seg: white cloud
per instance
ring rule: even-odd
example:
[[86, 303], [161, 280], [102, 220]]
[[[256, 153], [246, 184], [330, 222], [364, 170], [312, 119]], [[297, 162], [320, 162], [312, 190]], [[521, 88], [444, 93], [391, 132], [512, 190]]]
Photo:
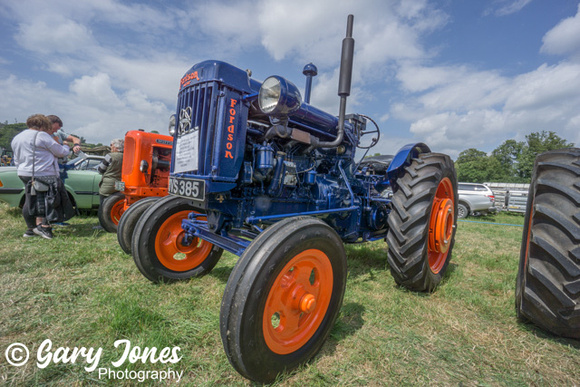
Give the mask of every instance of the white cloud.
[[112, 0], [94, 0], [79, 2], [85, 4], [79, 4], [78, 14], [82, 15], [93, 11], [95, 20], [115, 25], [122, 25], [137, 31], [156, 31], [173, 29], [174, 13], [178, 12], [178, 8], [169, 7], [165, 10], [159, 10], [144, 4], [130, 3], [126, 5], [118, 1]]
[[129, 90], [121, 94], [116, 93], [111, 86], [109, 75], [101, 73], [91, 77], [85, 76], [73, 81], [70, 86], [70, 92], [61, 92], [50, 89], [45, 82], [33, 82], [13, 76], [0, 80], [0, 88], [3, 92], [0, 101], [0, 109], [5, 115], [1, 118], [12, 123], [14, 119], [20, 122], [25, 122], [26, 118], [34, 113], [55, 114], [63, 119], [65, 130], [84, 137], [91, 142], [107, 143], [113, 138], [123, 136], [126, 131], [142, 128], [148, 130], [156, 130], [164, 134], [167, 127], [168, 118], [172, 111], [163, 103], [149, 99], [146, 95], [137, 90]]
[[111, 86], [110, 77], [106, 74], [101, 73], [92, 77], [86, 76], [76, 80], [71, 84], [70, 89], [74, 96], [72, 101], [84, 114], [83, 120], [78, 129], [78, 134], [88, 138], [98, 138], [104, 143], [113, 137], [118, 137], [128, 130], [139, 129], [156, 130], [163, 132], [166, 127], [170, 113], [166, 105], [157, 101], [150, 100], [146, 94], [136, 89], [131, 89], [121, 94], [116, 93]]
[[[313, 2], [308, 0], [299, 0], [291, 2], [281, 2], [273, 0], [266, 0], [260, 10], [258, 16], [258, 24], [261, 31], [261, 43], [275, 60], [281, 60], [291, 55], [298, 56], [302, 62], [306, 56], [322, 65], [328, 64], [330, 50], [335, 50], [346, 31], [346, 17], [350, 10], [349, 4], [343, 0], [334, 2], [326, 1]], [[335, 61], [336, 55], [331, 61]]]
[[491, 136], [499, 136], [505, 124], [506, 117], [500, 112], [492, 110], [476, 110], [463, 114], [458, 114], [455, 112], [444, 112], [428, 116], [419, 120], [414, 122], [411, 126], [411, 132], [420, 137], [425, 139], [425, 142], [434, 149], [445, 147], [452, 149], [464, 149], [468, 143], [470, 148], [474, 148], [486, 146], [489, 142]]
[[495, 0], [494, 4], [486, 11], [486, 14], [493, 14], [496, 16], [506, 16], [520, 11], [533, 0]]
[[404, 90], [412, 93], [407, 100], [400, 101], [393, 104], [393, 111], [398, 118], [409, 120], [414, 120], [421, 116], [446, 111], [467, 112], [471, 110], [491, 108], [506, 101], [505, 89], [509, 84], [509, 80], [494, 71], [477, 71], [465, 66], [454, 66], [428, 67], [410, 64], [404, 64], [397, 73], [397, 79], [401, 81], [401, 86]]
[[301, 63], [305, 61], [313, 61], [323, 68], [336, 64], [340, 53], [341, 42], [346, 32], [346, 15], [355, 14], [354, 25], [355, 50], [359, 64], [363, 68], [367, 69], [377, 65], [382, 65], [385, 61], [423, 57], [426, 53], [420, 42], [421, 33], [425, 33], [441, 27], [448, 21], [444, 13], [432, 7], [425, 1], [394, 1], [364, 0], [355, 2], [344, 0], [339, 1], [333, 0], [316, 1], [302, 0], [291, 2], [282, 2], [271, 0], [263, 0], [258, 19], [262, 35], [261, 43], [276, 60], [292, 57]]
[[331, 0], [312, 2], [305, 0], [294, 2], [281, 2], [270, 0], [263, 0], [260, 7], [261, 11], [258, 15], [259, 25], [262, 35], [262, 44], [274, 59], [279, 60], [286, 59], [297, 64], [302, 64], [312, 61], [319, 67], [319, 74], [314, 81], [312, 103], [318, 107], [333, 114], [338, 111], [337, 87], [341, 42], [345, 35], [347, 15], [354, 14], [354, 25], [355, 53], [351, 97], [348, 104], [350, 111], [359, 108], [363, 109], [368, 102], [375, 102], [380, 97], [370, 90], [379, 88], [391, 78], [390, 70], [397, 62], [411, 59], [415, 60], [431, 56], [421, 44], [421, 36], [445, 25], [448, 20], [447, 16], [424, 0], [410, 1], [395, 1], [365, 0], [356, 2]]
[[72, 82], [70, 89], [78, 99], [83, 101], [86, 105], [101, 109], [114, 109], [122, 107], [122, 103], [114, 92], [111, 87], [110, 78], [107, 74], [100, 73], [95, 76], [85, 76]]
[[525, 135], [535, 131], [549, 130], [554, 131], [567, 140], [577, 143], [580, 139], [580, 123], [578, 117], [577, 108], [580, 104], [580, 66], [566, 61], [554, 66], [543, 65], [533, 71], [510, 78], [488, 71], [473, 71], [466, 67], [444, 67], [424, 68], [415, 66], [401, 69], [398, 78], [409, 91], [424, 90], [410, 75], [414, 74], [419, 79], [437, 79], [427, 83], [428, 87], [423, 93], [413, 94], [406, 101], [393, 105], [392, 114], [397, 118], [411, 121], [410, 131], [419, 139], [423, 139], [434, 149], [449, 148], [451, 156], [456, 157], [459, 151], [468, 147], [481, 148], [486, 151], [490, 151], [509, 138], [524, 139]]
[[580, 5], [579, 3], [577, 13], [575, 16], [564, 19], [544, 35], [543, 40], [543, 44], [541, 48], [541, 52], [560, 55], [567, 54], [580, 55]]
[[[124, 100], [126, 101], [127, 107], [138, 113], [148, 115], [152, 114], [157, 116], [161, 119], [165, 117], [168, 125], [169, 120], [169, 116], [167, 106], [161, 102], [155, 101], [151, 101], [146, 94], [137, 89], [132, 89], [127, 91], [124, 95]], [[163, 126], [162, 130], [165, 129]], [[156, 130], [160, 131], [159, 129]]]
[[43, 106], [46, 105], [42, 102], [47, 98], [53, 97], [55, 93], [47, 90], [46, 83], [41, 81], [31, 82], [26, 80], [18, 79], [16, 76], [12, 75], [4, 79], [0, 79], [0, 90], [2, 90], [2, 98], [0, 98], [0, 110], [7, 116], [1, 117], [10, 121], [15, 118], [21, 122], [25, 122], [28, 116], [35, 113], [44, 113]]
[[34, 18], [34, 22], [27, 24], [21, 23], [16, 39], [26, 50], [52, 55], [76, 53], [85, 51], [85, 49], [94, 45], [93, 39], [90, 32], [85, 26], [68, 19], [58, 16], [43, 18]]
[[136, 3], [125, 4], [116, 0], [85, 0], [81, 1], [67, 0], [52, 0], [48, 2], [44, 0], [21, 0], [17, 2], [9, 2], [3, 6], [18, 20], [26, 24], [31, 24], [42, 21], [57, 28], [60, 18], [70, 19], [80, 24], [85, 24], [91, 21], [104, 23], [116, 26], [121, 25], [136, 30], [167, 30], [173, 28], [172, 22], [178, 10], [167, 6], [161, 10], [148, 5]]
[[511, 87], [510, 95], [508, 97], [505, 104], [505, 109], [517, 111], [525, 110], [530, 112], [545, 106], [559, 106], [564, 111], [569, 104], [575, 105], [576, 109], [580, 101], [580, 96], [578, 92], [580, 89], [580, 64], [575, 64], [567, 62], [563, 62], [557, 65], [551, 66], [544, 64], [534, 71], [529, 73], [523, 74], [515, 78]]
[[169, 104], [175, 103], [177, 96], [179, 81], [185, 72], [190, 68], [193, 63], [188, 63], [179, 58], [174, 55], [169, 54], [162, 56], [153, 55], [153, 57], [136, 59], [130, 59], [114, 55], [110, 53], [100, 58], [100, 68], [105, 69], [111, 76], [114, 79], [115, 87], [123, 89], [138, 89], [142, 91], [152, 98], [159, 99]]
[[401, 82], [404, 89], [411, 92], [422, 92], [438, 86], [447, 85], [457, 78], [456, 76], [457, 72], [465, 73], [466, 69], [463, 67], [424, 67], [414, 64], [402, 65], [395, 77]]
[[[276, 0], [230, 0], [182, 3], [178, 6], [164, 2], [123, 2], [115, 0], [51, 0], [21, 0], [0, 5], [17, 27], [13, 32], [23, 56], [30, 61], [34, 69], [11, 76], [9, 69], [15, 59], [2, 53], [0, 60], [0, 110], [7, 116], [0, 119], [24, 119], [35, 112], [59, 114], [65, 122], [65, 128], [95, 142], [105, 143], [131, 129], [141, 128], [163, 132], [176, 100], [179, 79], [193, 63], [207, 59], [221, 59], [242, 66], [249, 62], [257, 77], [285, 71], [298, 86], [302, 87], [301, 66], [311, 61], [319, 67], [319, 76], [314, 79], [312, 104], [331, 114], [338, 114], [337, 88], [341, 41], [345, 35], [347, 14], [354, 14], [355, 57], [352, 89], [347, 111], [373, 115], [377, 121], [385, 122], [380, 146], [372, 150], [392, 152], [410, 141], [424, 141], [436, 151], [445, 151], [456, 157], [459, 151], [472, 146], [489, 151], [511, 136], [520, 139], [531, 131], [553, 130], [570, 141], [580, 143], [580, 116], [577, 112], [580, 68], [573, 62], [580, 52], [580, 13], [563, 20], [544, 36], [541, 52], [565, 56], [559, 64], [547, 64], [521, 75], [507, 75], [498, 70], [481, 70], [469, 63], [445, 64], [425, 42], [428, 34], [448, 26], [450, 20], [437, 3], [426, 0], [333, 0], [281, 2]], [[499, 16], [519, 12], [530, 0], [500, 0], [492, 3], [491, 13]]]
[[[259, 4], [256, 7], [250, 0], [223, 3], [215, 2], [201, 2], [193, 5], [193, 8], [187, 12], [187, 21], [198, 36], [213, 42], [218, 41], [225, 44], [228, 49], [239, 50], [259, 44], [259, 30], [254, 25], [256, 22], [256, 11], [261, 8]], [[217, 50], [224, 50], [220, 46]]]

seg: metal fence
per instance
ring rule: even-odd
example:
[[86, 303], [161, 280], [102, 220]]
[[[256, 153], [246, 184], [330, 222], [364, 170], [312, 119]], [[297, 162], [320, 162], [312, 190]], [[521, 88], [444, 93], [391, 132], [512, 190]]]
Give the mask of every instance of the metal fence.
[[507, 183], [491, 183], [487, 182], [483, 184], [487, 186], [494, 192], [495, 198], [495, 205], [498, 209], [498, 210], [514, 212], [525, 213], [528, 196], [529, 184]]

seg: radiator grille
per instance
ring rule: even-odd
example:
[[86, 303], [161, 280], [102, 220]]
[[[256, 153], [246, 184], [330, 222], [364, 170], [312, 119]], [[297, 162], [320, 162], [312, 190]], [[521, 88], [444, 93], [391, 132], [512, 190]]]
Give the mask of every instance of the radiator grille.
[[179, 95], [178, 106], [178, 112], [191, 106], [191, 129], [200, 131], [198, 149], [198, 168], [197, 175], [207, 176], [211, 173], [212, 157], [212, 151], [214, 144], [214, 135], [217, 107], [217, 95], [219, 95], [217, 82], [209, 82], [195, 85], [182, 90]]

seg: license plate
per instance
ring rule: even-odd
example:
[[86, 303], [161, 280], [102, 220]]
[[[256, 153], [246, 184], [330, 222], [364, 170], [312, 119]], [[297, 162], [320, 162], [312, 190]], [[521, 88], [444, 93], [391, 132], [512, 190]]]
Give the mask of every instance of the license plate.
[[170, 194], [202, 201], [205, 199], [205, 181], [203, 180], [190, 179], [184, 178], [170, 177], [168, 191]]

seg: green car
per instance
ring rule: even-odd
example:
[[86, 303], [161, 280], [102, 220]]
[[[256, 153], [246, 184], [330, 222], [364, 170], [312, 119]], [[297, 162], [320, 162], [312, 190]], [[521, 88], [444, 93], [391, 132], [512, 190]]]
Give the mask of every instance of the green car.
[[[67, 163], [67, 176], [64, 181], [68, 193], [75, 208], [80, 209], [97, 209], [99, 205], [99, 183], [101, 179], [101, 175], [97, 172], [97, 167], [104, 157], [91, 155], [84, 156], [71, 160]], [[11, 207], [22, 207], [25, 199], [24, 190], [24, 184], [17, 175], [16, 167], [12, 166], [0, 167], [0, 202], [5, 202]]]

